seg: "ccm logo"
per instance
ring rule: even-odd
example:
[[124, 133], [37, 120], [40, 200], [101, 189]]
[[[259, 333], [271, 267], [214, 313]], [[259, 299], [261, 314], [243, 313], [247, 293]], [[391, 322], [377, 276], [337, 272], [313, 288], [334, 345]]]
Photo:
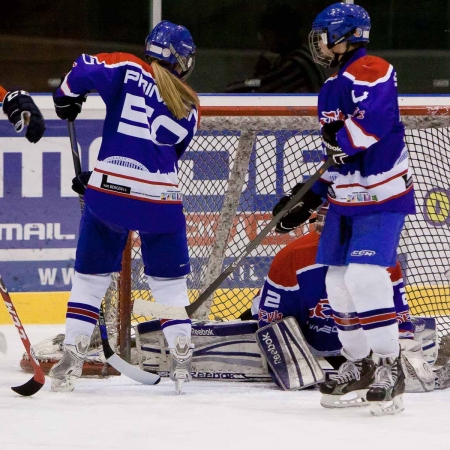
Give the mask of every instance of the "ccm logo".
[[376, 252], [371, 250], [362, 250], [358, 251], [353, 251], [351, 254], [351, 256], [371, 256], [375, 255]]

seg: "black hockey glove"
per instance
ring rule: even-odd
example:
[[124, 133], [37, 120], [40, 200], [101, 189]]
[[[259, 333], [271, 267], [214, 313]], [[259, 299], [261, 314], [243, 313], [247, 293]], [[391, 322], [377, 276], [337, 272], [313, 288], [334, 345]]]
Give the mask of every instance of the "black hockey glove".
[[323, 142], [326, 148], [327, 155], [332, 158], [335, 166], [339, 166], [345, 164], [348, 156], [339, 146], [336, 137], [337, 132], [344, 126], [344, 121], [339, 120], [324, 124], [322, 128], [322, 136]]
[[61, 97], [57, 96], [53, 92], [53, 97], [55, 109], [56, 113], [59, 118], [63, 120], [74, 121], [79, 113], [81, 112], [83, 103], [85, 102], [89, 93], [88, 93], [74, 97], [65, 96]]
[[89, 181], [92, 171], [85, 171], [80, 173], [80, 174], [73, 178], [72, 183], [72, 190], [74, 191], [78, 194], [82, 196], [83, 196], [86, 190], [87, 185]]
[[[301, 198], [299, 203], [289, 210], [276, 225], [275, 231], [283, 234], [291, 231], [304, 223], [309, 219], [311, 215], [323, 202], [321, 197], [310, 190]], [[277, 215], [286, 205], [297, 192], [303, 187], [304, 183], [298, 183], [291, 191], [291, 193], [281, 198], [273, 210], [273, 216]]]
[[3, 102], [3, 112], [7, 115], [10, 122], [14, 125], [16, 132], [21, 132], [27, 125], [27, 130], [25, 136], [31, 143], [37, 143], [43, 135], [46, 128], [44, 119], [40, 111], [29, 94], [25, 91], [20, 90], [7, 93]]
[[273, 209], [272, 214], [274, 216], [276, 216], [284, 207], [291, 199], [304, 185], [304, 183], [297, 183], [290, 191], [289, 193], [288, 193], [280, 199]]

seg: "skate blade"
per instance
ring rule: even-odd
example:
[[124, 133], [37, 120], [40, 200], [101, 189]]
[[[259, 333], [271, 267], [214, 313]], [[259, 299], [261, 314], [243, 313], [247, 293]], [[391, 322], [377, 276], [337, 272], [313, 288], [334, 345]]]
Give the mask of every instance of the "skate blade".
[[68, 379], [64, 380], [56, 379], [52, 379], [51, 390], [54, 392], [71, 392], [74, 390], [75, 386], [75, 377], [68, 377]]
[[177, 395], [179, 395], [183, 392], [182, 391], [184, 384], [185, 379], [176, 379], [175, 382], [175, 391]]
[[331, 395], [323, 394], [320, 403], [322, 407], [329, 408], [338, 408], [359, 407], [368, 406], [368, 403], [366, 399], [366, 395], [368, 390], [361, 390], [357, 391], [354, 391], [340, 396], [336, 395]]
[[375, 416], [394, 415], [400, 413], [404, 410], [404, 406], [403, 402], [402, 395], [398, 395], [392, 400], [381, 402], [369, 402], [371, 414]]

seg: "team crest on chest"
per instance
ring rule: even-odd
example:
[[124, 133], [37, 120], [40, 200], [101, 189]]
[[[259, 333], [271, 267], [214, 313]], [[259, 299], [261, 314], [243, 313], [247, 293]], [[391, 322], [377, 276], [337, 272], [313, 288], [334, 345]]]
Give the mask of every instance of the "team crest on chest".
[[323, 111], [320, 120], [321, 125], [335, 121], [340, 120], [345, 121], [346, 117], [344, 113], [338, 108], [336, 111]]

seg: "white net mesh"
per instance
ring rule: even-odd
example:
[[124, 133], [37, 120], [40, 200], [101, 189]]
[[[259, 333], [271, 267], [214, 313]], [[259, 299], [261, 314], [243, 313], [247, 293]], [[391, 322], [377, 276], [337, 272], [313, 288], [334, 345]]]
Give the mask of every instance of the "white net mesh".
[[[184, 197], [192, 271], [188, 279], [190, 300], [194, 301], [199, 295], [233, 260], [234, 255], [251, 241], [271, 218], [272, 209], [282, 195], [298, 182], [306, 180], [320, 165], [322, 155], [316, 117], [256, 117], [203, 117], [201, 128], [180, 163], [180, 178]], [[408, 300], [413, 314], [437, 316], [440, 335], [447, 334], [450, 323], [449, 287], [444, 273], [449, 267], [449, 228], [450, 198], [448, 170], [449, 164], [449, 116], [427, 114], [404, 117], [407, 128], [407, 139], [415, 180], [417, 215], [408, 218], [398, 252], [404, 273]], [[216, 292], [211, 302], [199, 310], [197, 318], [235, 319], [248, 309], [255, 294], [262, 285], [273, 257], [286, 243], [309, 230], [305, 227], [287, 236], [270, 233]], [[132, 239], [129, 296], [132, 302], [136, 298], [153, 300], [144, 279], [138, 236], [134, 234]], [[142, 321], [143, 317], [130, 317], [133, 322]]]

